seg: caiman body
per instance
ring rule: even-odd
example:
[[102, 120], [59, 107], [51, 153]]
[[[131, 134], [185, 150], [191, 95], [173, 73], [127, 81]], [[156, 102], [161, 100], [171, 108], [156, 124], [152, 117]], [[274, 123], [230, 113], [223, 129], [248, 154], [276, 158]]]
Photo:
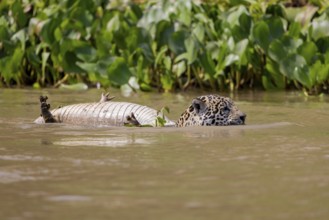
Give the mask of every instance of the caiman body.
[[177, 122], [172, 121], [163, 115], [163, 113], [149, 107], [137, 104], [125, 102], [114, 102], [110, 101], [115, 97], [108, 97], [109, 94], [102, 95], [100, 102], [91, 103], [75, 104], [55, 109], [50, 111], [50, 106], [47, 102], [48, 97], [40, 96], [41, 112], [41, 116], [35, 120], [35, 123], [64, 123], [80, 125], [95, 126], [122, 126], [126, 125], [131, 126], [175, 126], [179, 127], [196, 126], [215, 126], [238, 125], [243, 125], [245, 122], [246, 114], [240, 111], [231, 99], [217, 95], [205, 95], [194, 98], [191, 104], [181, 115]]
[[[51, 110], [50, 112], [53, 117], [51, 121], [47, 121], [47, 119], [43, 114], [33, 122], [40, 124], [46, 122], [52, 122], [74, 124], [78, 125], [99, 126], [123, 126], [127, 124], [131, 124], [133, 120], [140, 126], [157, 126], [157, 117], [163, 117], [166, 121], [165, 126], [174, 126], [175, 123], [155, 110], [149, 107], [133, 103], [123, 102], [101, 101], [102, 102], [89, 103], [75, 104], [66, 106]], [[51, 106], [47, 106], [48, 108]]]

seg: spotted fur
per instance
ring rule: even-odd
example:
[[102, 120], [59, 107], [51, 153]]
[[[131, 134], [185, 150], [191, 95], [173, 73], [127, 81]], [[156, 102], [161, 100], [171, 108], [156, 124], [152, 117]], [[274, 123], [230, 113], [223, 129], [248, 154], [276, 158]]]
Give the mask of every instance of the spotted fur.
[[244, 124], [246, 116], [243, 112], [241, 112], [230, 98], [224, 97], [217, 95], [207, 95], [203, 96], [200, 96], [194, 99], [188, 109], [184, 111], [176, 123], [176, 127], [197, 126], [217, 126], [236, 125], [240, 125]]

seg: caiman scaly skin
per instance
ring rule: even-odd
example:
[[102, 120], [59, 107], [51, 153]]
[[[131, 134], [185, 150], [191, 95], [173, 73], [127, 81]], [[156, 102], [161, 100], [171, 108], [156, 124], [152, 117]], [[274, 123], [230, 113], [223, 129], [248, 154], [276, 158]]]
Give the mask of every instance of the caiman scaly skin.
[[[43, 108], [43, 106], [47, 106], [50, 104], [45, 103], [46, 97], [40, 97], [41, 103], [41, 116], [33, 122], [40, 124], [43, 123], [64, 123], [80, 125], [97, 126], [123, 126], [126, 124], [131, 124], [137, 126], [156, 126], [156, 121], [157, 117], [164, 117], [154, 109], [142, 105], [125, 102], [116, 102], [108, 101], [114, 97], [104, 99], [103, 95], [100, 102], [91, 103], [75, 104], [62, 107], [47, 112], [48, 108]], [[175, 126], [174, 122], [164, 116], [166, 121], [165, 126]], [[51, 121], [47, 119], [51, 117]]]
[[176, 123], [172, 121], [154, 109], [142, 105], [125, 102], [114, 102], [110, 101], [115, 97], [109, 97], [109, 94], [103, 95], [102, 93], [101, 101], [94, 103], [75, 104], [59, 108], [49, 111], [50, 105], [46, 103], [47, 97], [40, 97], [41, 109], [41, 116], [35, 120], [35, 123], [65, 123], [81, 125], [96, 126], [122, 126], [126, 125], [137, 126], [158, 126], [159, 117], [163, 118], [166, 122], [163, 126], [189, 127], [187, 126], [215, 126], [238, 125], [243, 125], [245, 122], [246, 114], [240, 111], [233, 101], [229, 98], [216, 95], [208, 95], [200, 96], [194, 99], [191, 104], [181, 115]]

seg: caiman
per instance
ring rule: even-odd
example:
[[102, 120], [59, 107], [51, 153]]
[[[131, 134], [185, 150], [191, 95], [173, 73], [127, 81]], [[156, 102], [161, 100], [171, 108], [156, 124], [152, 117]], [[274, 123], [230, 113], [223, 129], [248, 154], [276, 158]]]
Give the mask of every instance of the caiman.
[[161, 112], [146, 106], [127, 102], [114, 102], [111, 100], [115, 97], [109, 97], [109, 93], [103, 94], [99, 102], [92, 103], [74, 104], [54, 109], [50, 111], [50, 104], [47, 103], [47, 96], [40, 96], [41, 112], [41, 116], [35, 120], [35, 123], [64, 123], [80, 125], [97, 126], [152, 126], [154, 127], [159, 126], [159, 118], [163, 120], [162, 126], [174, 126], [178, 127], [197, 126], [214, 126], [237, 125], [241, 125], [245, 124], [246, 114], [240, 111], [231, 99], [217, 95], [208, 95], [200, 96], [192, 100], [191, 104], [181, 115], [177, 122], [172, 121]]

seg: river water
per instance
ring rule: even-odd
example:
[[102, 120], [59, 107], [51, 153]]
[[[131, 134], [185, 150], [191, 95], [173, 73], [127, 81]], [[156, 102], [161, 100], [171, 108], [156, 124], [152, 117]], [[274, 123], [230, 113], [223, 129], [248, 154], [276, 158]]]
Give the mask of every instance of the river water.
[[[19, 90], [1, 89], [0, 97], [0, 220], [41, 219], [53, 220], [62, 219], [144, 219], [168, 219], [172, 220], [199, 219], [328, 219], [329, 209], [329, 97], [306, 97], [298, 93], [272, 93], [252, 92], [230, 95], [242, 111], [247, 114], [247, 125], [227, 127], [162, 128], [101, 128], [83, 127], [61, 124], [36, 125], [31, 122], [39, 115], [38, 95], [48, 95], [49, 101], [53, 107], [81, 102], [90, 102], [99, 100], [100, 90], [76, 91], [48, 90]], [[119, 92], [114, 90], [117, 101], [128, 101], [146, 105], [159, 109], [165, 106], [170, 108], [169, 118], [177, 119], [193, 98], [202, 93], [167, 94], [139, 93], [126, 98], [121, 96]]]

